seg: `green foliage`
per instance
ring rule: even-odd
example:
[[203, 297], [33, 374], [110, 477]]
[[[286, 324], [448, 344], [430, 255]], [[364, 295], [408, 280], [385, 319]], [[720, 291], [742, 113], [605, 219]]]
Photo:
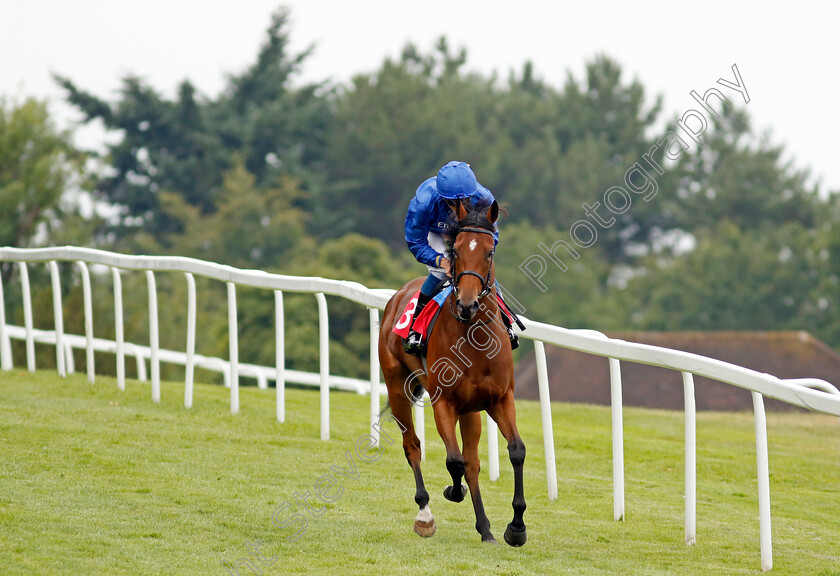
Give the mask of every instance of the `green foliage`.
[[[81, 218], [58, 201], [61, 191], [76, 182], [81, 157], [50, 124], [44, 106], [34, 102], [4, 113], [0, 137], [0, 244], [27, 245], [48, 228], [44, 241], [98, 246], [116, 251], [189, 256], [248, 269], [357, 281], [370, 287], [396, 287], [426, 271], [405, 250], [403, 227], [407, 205], [418, 185], [449, 159], [466, 159], [509, 212], [501, 223], [496, 276], [529, 318], [575, 328], [614, 329], [806, 329], [840, 347], [840, 303], [835, 296], [840, 270], [840, 210], [836, 196], [825, 196], [767, 135], [753, 132], [746, 109], [724, 106], [703, 137], [703, 146], [693, 146], [656, 178], [659, 193], [648, 199], [634, 194], [632, 206], [609, 226], [598, 225], [598, 240], [563, 272], [548, 259], [543, 293], [519, 266], [559, 240], [569, 241], [569, 228], [591, 211], [610, 218], [603, 205], [605, 191], [624, 182], [626, 172], [658, 141], [662, 98], [649, 98], [641, 82], [625, 78], [619, 62], [603, 54], [588, 60], [583, 78], [567, 75], [561, 87], [543, 81], [528, 61], [505, 80], [469, 71], [466, 50], [451, 48], [443, 37], [427, 54], [412, 45], [345, 86], [294, 84], [311, 50], [291, 54], [287, 10], [275, 12], [253, 64], [228, 77], [225, 89], [215, 99], [198, 94], [188, 79], [181, 83], [174, 98], [167, 98], [140, 78], [126, 77], [116, 101], [101, 99], [59, 76], [68, 98], [90, 121], [99, 120], [119, 136], [101, 161], [96, 197], [120, 213], [108, 221]], [[364, 376], [367, 372], [368, 326], [366, 310], [342, 300], [329, 298], [333, 372]], [[239, 322], [244, 361], [273, 365], [274, 305], [270, 294], [242, 289]], [[286, 299], [287, 356], [291, 367], [317, 370], [317, 310], [312, 296], [289, 294]], [[200, 349], [207, 354], [227, 356], [225, 288], [211, 283], [199, 290]], [[159, 280], [160, 306], [174, 326], [162, 335], [162, 346], [183, 349], [185, 283], [175, 276]], [[62, 291], [69, 308], [67, 328], [82, 333], [78, 278], [64, 265]], [[95, 330], [98, 335], [114, 332], [109, 279], [99, 274]], [[144, 310], [147, 297], [143, 275], [125, 275], [126, 309]], [[40, 325], [51, 324], [49, 277], [33, 270], [33, 288], [46, 311]], [[147, 318], [134, 315], [129, 338], [142, 343], [148, 336]], [[19, 289], [9, 290], [9, 314], [19, 322]], [[29, 140], [38, 154], [12, 152]]]
[[68, 210], [59, 203], [67, 189], [82, 184], [84, 156], [73, 148], [69, 133], [59, 131], [50, 120], [46, 103], [29, 98], [18, 106], [0, 97], [0, 246], [26, 247], [33, 244], [39, 236], [42, 242], [49, 238], [48, 234]]
[[215, 213], [204, 216], [177, 196], [170, 194], [161, 196], [164, 212], [176, 214], [184, 226], [184, 234], [168, 239], [171, 253], [197, 257], [239, 267], [264, 269], [280, 266], [299, 256], [311, 243], [304, 232], [308, 215], [294, 204], [303, 194], [298, 182], [291, 175], [281, 175], [276, 180], [276, 185], [261, 190], [257, 188], [255, 178], [238, 158], [232, 169], [224, 175]]
[[324, 242], [318, 251], [316, 262], [301, 265], [306, 274], [327, 276], [360, 283], [373, 287], [397, 289], [408, 280], [425, 273], [425, 268], [415, 262], [412, 257], [403, 255], [395, 257], [383, 242], [357, 233], [350, 233], [340, 238]]
[[194, 207], [201, 216], [217, 214], [231, 199], [225, 196], [226, 178], [242, 162], [256, 180], [249, 184], [268, 191], [278, 186], [278, 179], [295, 173], [320, 158], [321, 138], [328, 120], [326, 100], [315, 85], [294, 89], [290, 87], [291, 77], [307, 54], [288, 55], [287, 11], [280, 10], [274, 16], [255, 64], [242, 74], [230, 77], [228, 89], [215, 100], [198, 97], [190, 81], [181, 83], [177, 99], [169, 101], [138, 77], [124, 77], [120, 99], [115, 103], [109, 103], [78, 88], [69, 78], [57, 77], [70, 102], [84, 114], [87, 122], [101, 120], [106, 128], [121, 133], [120, 141], [108, 146], [110, 171], [100, 179], [98, 190], [101, 198], [121, 209], [120, 218], [101, 232], [125, 240], [124, 249], [137, 249], [132, 243], [134, 234], [149, 235], [165, 249], [173, 236], [185, 235], [187, 223], [182, 219], [185, 206]]
[[541, 279], [548, 289], [544, 292], [518, 267], [531, 256], [542, 254], [537, 247], [541, 242], [550, 246], [554, 241], [569, 236], [550, 226], [537, 228], [524, 223], [507, 224], [502, 222], [500, 226], [500, 241], [496, 257], [497, 278], [504, 288], [504, 292], [509, 295], [509, 303], [515, 308], [514, 299], [521, 305], [520, 312], [530, 319], [554, 323], [570, 328], [597, 328], [591, 324], [598, 315], [598, 308], [605, 291], [609, 267], [594, 247], [577, 261], [570, 260], [567, 271], [563, 272], [549, 262], [550, 267]]
[[[829, 246], [836, 198], [821, 199], [818, 188], [808, 183], [808, 172], [793, 170], [789, 163], [783, 163], [784, 148], [770, 143], [766, 135], [758, 137], [751, 132], [745, 110], [726, 107], [704, 138], [704, 146], [688, 153], [674, 171], [678, 178], [677, 189], [661, 191], [662, 227], [680, 232], [670, 238], [661, 232], [632, 271], [627, 293], [615, 296], [625, 304], [624, 326], [660, 330], [761, 330], [806, 329], [838, 346], [837, 302], [832, 296], [836, 276], [828, 258], [834, 251]], [[697, 246], [685, 253], [672, 239], [685, 237], [686, 232]]]
[[755, 135], [749, 126], [749, 117], [744, 109], [724, 107], [719, 118], [710, 123], [711, 129], [704, 137], [704, 147], [692, 150], [681, 162], [677, 171], [679, 180], [676, 189], [662, 200], [661, 210], [671, 215], [673, 227], [700, 233], [714, 228], [723, 220], [731, 221], [741, 229], [769, 231], [790, 222], [812, 227], [824, 201], [820, 199], [816, 186], [808, 184], [809, 173], [797, 170], [783, 160], [784, 148], [771, 143], [767, 135]]
[[139, 78], [130, 76], [124, 79], [119, 103], [112, 105], [78, 89], [69, 79], [56, 77], [68, 94], [68, 100], [83, 112], [88, 122], [101, 119], [107, 129], [122, 132], [124, 138], [109, 147], [108, 163], [114, 169], [100, 179], [98, 189], [100, 198], [122, 209], [119, 224], [109, 226], [109, 232], [118, 231], [122, 236], [141, 227], [155, 235], [167, 232], [183, 233], [179, 222], [169, 219], [160, 210], [159, 193], [164, 190], [176, 193], [205, 212], [211, 210], [222, 173], [228, 166], [217, 137], [207, 133], [204, 126], [206, 120], [195, 98], [195, 89], [186, 81], [180, 86], [178, 101], [167, 101]]
[[799, 225], [789, 225], [772, 232], [744, 231], [725, 221], [714, 230], [714, 234], [702, 240], [695, 250], [679, 258], [651, 258], [646, 273], [630, 283], [630, 289], [639, 298], [639, 307], [631, 319], [639, 328], [659, 330], [711, 330], [716, 329], [745, 330], [797, 329], [801, 326], [803, 312], [816, 304], [811, 297], [812, 287], [808, 279], [818, 277], [822, 265], [811, 249], [814, 234]]
[[[332, 278], [359, 282], [372, 287], [396, 289], [423, 270], [419, 265], [413, 270], [407, 266], [407, 259], [395, 259], [383, 242], [356, 234], [350, 234], [327, 242], [310, 254], [288, 266], [297, 275]], [[340, 298], [328, 297], [330, 340], [330, 372], [335, 374], [365, 378], [369, 375], [369, 316], [364, 307]], [[285, 294], [284, 299], [285, 321], [285, 350], [289, 368], [318, 372], [319, 363], [318, 330], [318, 313], [315, 298], [308, 294]], [[240, 346], [251, 354], [246, 361], [273, 366], [275, 361], [274, 336], [274, 300], [265, 290], [239, 290], [238, 300], [241, 331]]]
[[[393, 247], [401, 246], [405, 205], [417, 186], [450, 158], [467, 159], [474, 167], [480, 180], [511, 208], [511, 220], [564, 227], [583, 217], [583, 202], [596, 202], [609, 187], [623, 182], [624, 172], [653, 145], [644, 134], [659, 114], [660, 102], [646, 109], [643, 87], [637, 82], [622, 84], [620, 65], [607, 57], [598, 57], [588, 65], [587, 85], [583, 88], [570, 76], [562, 93], [534, 78], [532, 66], [525, 64], [521, 78], [512, 77], [506, 90], [499, 87], [494, 79], [464, 72], [466, 57], [463, 51], [454, 56], [443, 39], [432, 54], [424, 56], [409, 44], [399, 61], [386, 60], [377, 73], [356, 76], [351, 87], [338, 100], [327, 152], [330, 184], [325, 191], [331, 200], [323, 204], [333, 214], [324, 218], [333, 233], [353, 230], [385, 240]], [[624, 244], [621, 232], [628, 229], [647, 231], [644, 211], [633, 211], [605, 235], [604, 247], [614, 259], [621, 256]]]
[[489, 151], [483, 134], [482, 109], [492, 103], [492, 89], [488, 81], [459, 74], [465, 55], [451, 55], [445, 42], [441, 40], [434, 54], [422, 56], [409, 44], [398, 61], [387, 60], [375, 74], [355, 76], [351, 87], [337, 101], [333, 129], [329, 134], [326, 165], [330, 182], [319, 218], [322, 226], [317, 232], [330, 236], [352, 231], [382, 239], [393, 247], [404, 246], [402, 225], [408, 201], [419, 184], [450, 159], [456, 157], [468, 159], [477, 166], [480, 174], [486, 170], [481, 161]]

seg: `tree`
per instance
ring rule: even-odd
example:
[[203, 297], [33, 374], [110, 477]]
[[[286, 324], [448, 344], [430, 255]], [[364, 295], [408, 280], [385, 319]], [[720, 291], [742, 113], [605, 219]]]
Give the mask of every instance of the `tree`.
[[[443, 38], [432, 53], [424, 56], [413, 45], [407, 45], [398, 61], [387, 59], [376, 73], [356, 76], [351, 87], [337, 98], [335, 120], [328, 140], [327, 165], [329, 180], [323, 205], [329, 233], [338, 234], [353, 230], [385, 240], [394, 248], [402, 248], [402, 227], [406, 206], [417, 186], [450, 159], [470, 161], [480, 181], [510, 208], [510, 220], [565, 228], [585, 217], [583, 204], [599, 202], [611, 186], [623, 184], [625, 172], [646, 153], [654, 142], [646, 135], [659, 113], [660, 101], [648, 106], [640, 82], [623, 83], [619, 64], [603, 56], [589, 63], [584, 87], [570, 77], [561, 93], [537, 79], [529, 63], [501, 89], [494, 78], [465, 72], [466, 55], [463, 50], [453, 54]], [[627, 230], [646, 232], [653, 218], [651, 210], [636, 209], [622, 216], [617, 225], [603, 232], [602, 253], [612, 260], [622, 260], [628, 241]]]
[[719, 118], [715, 118], [705, 136], [703, 147], [697, 147], [685, 155], [676, 171], [679, 179], [675, 193], [667, 194], [662, 202], [664, 211], [670, 214], [673, 227], [699, 234], [716, 228], [719, 222], [727, 219], [743, 230], [772, 229], [787, 223], [798, 223], [807, 227], [813, 226], [822, 204], [817, 187], [808, 184], [809, 172], [795, 169], [790, 162], [783, 162], [784, 146], [771, 144], [768, 134], [756, 135], [751, 128], [747, 110], [732, 107], [723, 107]]
[[322, 136], [329, 121], [329, 109], [321, 84], [292, 89], [289, 81], [308, 53], [288, 55], [287, 11], [281, 9], [273, 17], [256, 63], [240, 75], [231, 76], [226, 90], [215, 100], [197, 96], [193, 86], [187, 79], [180, 85], [176, 100], [168, 100], [138, 77], [124, 77], [120, 100], [110, 103], [78, 88], [69, 78], [57, 77], [70, 102], [83, 113], [86, 122], [100, 119], [108, 129], [123, 135], [118, 142], [108, 146], [110, 170], [99, 182], [98, 191], [102, 199], [120, 208], [120, 219], [105, 230], [119, 241], [130, 238], [140, 230], [152, 236], [159, 245], [167, 248], [173, 237], [183, 233], [185, 224], [163, 205], [164, 198], [174, 195], [203, 215], [214, 214], [219, 208], [225, 177], [240, 157], [260, 189], [271, 189], [283, 174], [292, 175], [301, 182], [318, 182], [306, 173], [321, 160]]
[[[509, 223], [502, 221], [500, 225], [500, 238], [496, 254], [496, 277], [509, 297], [508, 302], [513, 310], [531, 319], [572, 328], [600, 328], [607, 322], [601, 321], [604, 314], [603, 298], [607, 288], [609, 265], [597, 252], [598, 248], [593, 248], [594, 253], [576, 261], [570, 260], [567, 271], [563, 272], [538, 250], [539, 243], [550, 246], [562, 234], [552, 226], [536, 227], [525, 222]], [[541, 257], [547, 268], [539, 275], [536, 268], [530, 268], [534, 274], [528, 275], [521, 266], [534, 256]], [[538, 276], [539, 283], [533, 280]]]
[[[0, 246], [24, 247], [47, 240], [51, 231], [71, 207], [61, 205], [60, 201], [69, 187], [82, 185], [84, 177], [83, 167], [85, 156], [73, 147], [70, 133], [57, 130], [49, 116], [46, 103], [29, 98], [19, 105], [12, 104], [0, 97]], [[2, 272], [10, 272], [10, 263], [2, 263]]]
[[[275, 272], [306, 276], [332, 278], [360, 282], [369, 287], [383, 287], [398, 288], [409, 279], [426, 271], [421, 265], [410, 266], [405, 258], [394, 256], [383, 242], [356, 234], [325, 241], [320, 247], [298, 251], [294, 259], [285, 263]], [[328, 297], [330, 344], [330, 364], [332, 373], [364, 378], [369, 374], [369, 315], [364, 307], [341, 298]], [[311, 371], [318, 371], [318, 311], [315, 298], [310, 294], [285, 293], [284, 297], [286, 357], [288, 368]], [[241, 348], [250, 352], [241, 360], [271, 366], [274, 362], [274, 300], [269, 290], [238, 290], [240, 343]], [[223, 355], [227, 336], [227, 325], [221, 322], [213, 329], [213, 339], [220, 343], [218, 353]]]
[[383, 240], [396, 249], [404, 247], [403, 224], [408, 203], [421, 181], [436, 174], [438, 167], [455, 158], [473, 163], [481, 181], [493, 177], [486, 158], [492, 153], [493, 141], [482, 137], [482, 117], [494, 96], [489, 82], [481, 78], [462, 74], [461, 68], [466, 58], [464, 51], [453, 54], [444, 40], [440, 40], [432, 54], [422, 56], [413, 45], [406, 46], [399, 60], [387, 59], [376, 73], [355, 76], [351, 87], [337, 99], [335, 119], [329, 136], [326, 167], [329, 185], [321, 202], [318, 220], [323, 226], [316, 231], [321, 235], [331, 237], [353, 231]]
[[742, 230], [732, 223], [724, 221], [700, 241], [695, 250], [678, 258], [652, 257], [647, 260], [646, 271], [628, 284], [628, 290], [637, 298], [635, 306], [629, 309], [628, 323], [642, 329], [665, 330], [748, 330], [809, 329], [808, 310], [815, 304], [813, 296], [823, 265], [815, 254], [816, 234], [798, 224], [789, 224], [773, 230]]
[[138, 77], [124, 77], [120, 101], [113, 105], [80, 90], [69, 79], [57, 78], [68, 94], [68, 100], [84, 113], [86, 122], [100, 119], [107, 129], [123, 133], [121, 140], [108, 146], [110, 168], [100, 180], [97, 187], [98, 198], [120, 208], [120, 219], [107, 230], [121, 239], [141, 228], [161, 240], [168, 234], [183, 232], [182, 223], [173, 220], [160, 210], [160, 193], [167, 192], [178, 194], [187, 202], [205, 212], [212, 211], [222, 174], [229, 166], [229, 159], [222, 149], [220, 140], [205, 129], [204, 114], [195, 99], [195, 90], [189, 82], [181, 84], [178, 101], [167, 101]]

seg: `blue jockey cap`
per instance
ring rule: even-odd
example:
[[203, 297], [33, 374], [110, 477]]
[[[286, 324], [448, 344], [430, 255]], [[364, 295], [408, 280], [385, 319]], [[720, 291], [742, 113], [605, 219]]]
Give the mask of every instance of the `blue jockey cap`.
[[477, 188], [477, 180], [468, 163], [457, 161], [451, 161], [445, 165], [439, 170], [436, 181], [436, 187], [441, 197], [448, 200], [463, 198], [472, 196], [475, 192]]

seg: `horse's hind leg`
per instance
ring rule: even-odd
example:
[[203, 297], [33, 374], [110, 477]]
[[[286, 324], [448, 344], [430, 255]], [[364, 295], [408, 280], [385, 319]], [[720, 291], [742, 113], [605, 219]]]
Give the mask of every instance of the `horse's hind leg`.
[[[429, 495], [425, 487], [420, 465], [421, 461], [421, 448], [420, 441], [415, 431], [412, 416], [411, 403], [403, 391], [402, 381], [396, 386], [388, 385], [389, 401], [394, 418], [399, 422], [403, 431], [403, 446], [406, 458], [414, 474], [416, 488], [415, 501], [420, 509], [414, 523], [414, 531], [422, 537], [431, 537], [436, 531], [435, 521], [428, 505], [429, 501]], [[406, 378], [410, 377], [410, 373], [406, 372]], [[388, 379], [386, 374], [386, 381], [393, 382]]]
[[498, 423], [499, 429], [508, 442], [508, 450], [514, 473], [514, 496], [512, 504], [514, 512], [513, 520], [509, 523], [504, 534], [505, 541], [512, 546], [523, 546], [528, 538], [523, 517], [526, 506], [524, 495], [523, 476], [524, 461], [526, 453], [525, 446], [517, 430], [515, 419], [515, 409], [512, 389], [499, 403], [492, 406], [488, 411], [493, 419]]
[[479, 486], [479, 480], [480, 462], [478, 454], [478, 447], [481, 434], [481, 418], [480, 413], [468, 413], [461, 416], [460, 421], [461, 433], [463, 444], [463, 454], [465, 465], [465, 476], [470, 492], [476, 518], [475, 526], [481, 537], [483, 542], [497, 543], [490, 529], [490, 523], [485, 512]]

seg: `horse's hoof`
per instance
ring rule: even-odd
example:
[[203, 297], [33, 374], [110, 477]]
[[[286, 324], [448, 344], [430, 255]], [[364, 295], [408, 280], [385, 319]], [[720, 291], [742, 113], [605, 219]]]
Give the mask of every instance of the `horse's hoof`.
[[420, 536], [424, 538], [428, 538], [434, 535], [436, 531], [436, 525], [433, 519], [430, 521], [425, 521], [415, 520], [414, 525], [414, 531]]
[[512, 524], [509, 524], [504, 534], [504, 539], [509, 546], [518, 547], [524, 545], [527, 540], [527, 532], [524, 526], [519, 530], [513, 528]]
[[463, 501], [467, 493], [468, 489], [465, 484], [461, 484], [459, 493], [455, 493], [452, 486], [447, 486], [444, 490], [443, 494], [446, 499], [453, 502], [458, 503]]
[[482, 538], [482, 543], [492, 544], [494, 545], [498, 545], [497, 541], [492, 534], [488, 534], [490, 535], [484, 536]]

